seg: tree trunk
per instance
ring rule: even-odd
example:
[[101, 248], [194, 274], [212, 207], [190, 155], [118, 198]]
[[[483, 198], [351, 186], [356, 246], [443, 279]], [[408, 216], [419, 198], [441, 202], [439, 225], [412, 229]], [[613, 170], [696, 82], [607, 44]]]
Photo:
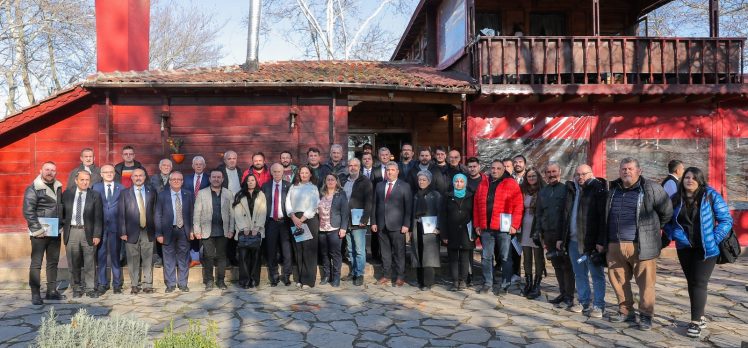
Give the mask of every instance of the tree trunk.
[[15, 14], [15, 20], [12, 31], [15, 43], [16, 65], [20, 70], [22, 83], [24, 87], [29, 104], [35, 104], [35, 99], [30, 79], [28, 59], [27, 55], [25, 37], [23, 18], [23, 11], [21, 5], [21, 0], [14, 0]]

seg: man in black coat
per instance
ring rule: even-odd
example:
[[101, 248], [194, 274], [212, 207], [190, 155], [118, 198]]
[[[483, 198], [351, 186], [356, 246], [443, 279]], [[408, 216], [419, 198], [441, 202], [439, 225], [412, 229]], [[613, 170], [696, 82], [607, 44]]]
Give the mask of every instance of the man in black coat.
[[281, 270], [282, 280], [285, 286], [291, 285], [290, 277], [292, 272], [292, 263], [293, 259], [292, 248], [294, 241], [290, 231], [290, 222], [287, 215], [285, 201], [291, 184], [287, 181], [283, 180], [284, 172], [284, 167], [279, 163], [274, 163], [270, 169], [272, 179], [261, 187], [267, 203], [267, 215], [265, 226], [265, 237], [263, 240], [263, 246], [268, 266], [268, 275], [272, 288], [279, 284], [278, 267], [279, 260], [278, 255], [279, 251], [282, 257], [282, 265]]
[[[127, 262], [131, 283], [131, 294], [136, 294], [142, 291], [148, 294], [154, 292], [153, 285], [153, 269], [152, 260], [155, 235], [154, 208], [156, 197], [155, 191], [145, 184], [146, 177], [144, 170], [138, 168], [134, 170], [131, 177], [133, 186], [121, 193], [118, 205], [119, 222], [120, 226], [119, 234], [121, 239], [126, 242]], [[141, 273], [143, 278], [141, 283]]]
[[370, 223], [370, 218], [372, 211], [374, 198], [373, 187], [370, 180], [360, 173], [361, 162], [356, 158], [352, 158], [348, 163], [348, 170], [349, 174], [341, 176], [341, 181], [348, 200], [349, 209], [353, 210], [357, 209], [362, 211], [359, 224], [353, 226], [353, 220], [350, 221], [348, 234], [346, 234], [347, 250], [351, 264], [351, 269], [350, 276], [355, 286], [359, 286], [363, 285], [364, 270], [366, 259], [366, 233], [367, 227]]
[[[83, 170], [78, 172], [75, 179], [76, 187], [70, 187], [63, 194], [64, 238], [70, 271], [74, 298], [81, 297], [86, 290], [88, 297], [97, 298], [99, 295], [95, 288], [95, 261], [96, 247], [101, 242], [103, 222], [103, 206], [101, 197], [99, 193], [89, 189], [91, 174]], [[81, 280], [81, 270], [83, 274], [83, 284]]]
[[448, 191], [449, 184], [446, 182], [446, 178], [441, 169], [433, 162], [430, 149], [426, 147], [419, 148], [419, 162], [410, 172], [408, 182], [413, 193], [415, 193], [418, 189], [418, 184], [417, 173], [424, 169], [431, 172], [433, 180], [431, 184], [433, 188], [443, 195], [445, 195]]
[[188, 281], [190, 256], [189, 252], [190, 246], [189, 241], [192, 237], [192, 226], [194, 203], [194, 195], [190, 192], [183, 188], [183, 173], [176, 171], [169, 174], [169, 188], [158, 194], [155, 210], [155, 233], [157, 242], [163, 245], [163, 267], [165, 283], [167, 287], [165, 292], [170, 293], [174, 291], [177, 285], [182, 292], [189, 292]]
[[[411, 226], [412, 194], [409, 183], [397, 179], [399, 170], [397, 163], [391, 161], [386, 164], [386, 180], [379, 183], [375, 191], [375, 208], [372, 215], [372, 232], [377, 233], [381, 250], [383, 270], [383, 276], [379, 279], [378, 284], [384, 285], [391, 281], [387, 277], [392, 275], [396, 276], [395, 286], [400, 287], [404, 285], [405, 267], [405, 234], [409, 232]], [[391, 273], [393, 260], [395, 268], [394, 273]]]

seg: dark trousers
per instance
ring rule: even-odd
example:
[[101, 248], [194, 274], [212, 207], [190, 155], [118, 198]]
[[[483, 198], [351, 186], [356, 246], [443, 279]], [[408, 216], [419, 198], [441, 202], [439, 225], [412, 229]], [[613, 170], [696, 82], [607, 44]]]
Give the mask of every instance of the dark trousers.
[[176, 285], [183, 287], [187, 286], [189, 272], [190, 252], [190, 241], [184, 228], [179, 228], [173, 227], [173, 240], [168, 244], [163, 245], [163, 269], [165, 282], [167, 287], [172, 287]]
[[[533, 278], [533, 273], [536, 278], [541, 277], [545, 268], [545, 262], [543, 252], [543, 248], [539, 247], [528, 247], [524, 246], [523, 249], [523, 255], [524, 259], [523, 261], [525, 274], [527, 278], [528, 277]], [[533, 270], [533, 264], [534, 266], [534, 273]]]
[[559, 286], [560, 295], [564, 296], [565, 300], [573, 300], [575, 291], [575, 279], [570, 259], [568, 255], [552, 258], [551, 261]]
[[521, 275], [520, 271], [521, 265], [521, 256], [514, 247], [513, 245], [510, 249], [511, 249], [510, 253], [512, 260], [512, 275], [515, 275], [519, 277]]
[[326, 232], [320, 231], [319, 236], [319, 252], [321, 260], [322, 269], [321, 270], [321, 278], [330, 281], [340, 281], [342, 261], [341, 248], [342, 240], [338, 235], [339, 230]]
[[[203, 254], [203, 258], [202, 262], [203, 268], [203, 284], [212, 284], [214, 280], [218, 283], [224, 282], [226, 264], [227, 266], [226, 250], [227, 238], [223, 236], [219, 236], [215, 237], [210, 237], [202, 240]], [[215, 265], [215, 279], [212, 273]]]
[[705, 260], [703, 258], [703, 250], [699, 251], [692, 248], [677, 249], [677, 255], [686, 278], [691, 309], [691, 321], [699, 321], [704, 314], [707, 300], [707, 291], [708, 283], [716, 263], [717, 257], [711, 257]]
[[370, 259], [375, 262], [380, 262], [382, 261], [382, 257], [379, 240], [378, 233], [373, 233], [371, 234], [370, 243], [371, 257]]
[[66, 245], [66, 250], [73, 289], [79, 291], [91, 291], [95, 289], [95, 249], [94, 245], [88, 243], [84, 228], [71, 227], [69, 233], [68, 242]]
[[[102, 239], [97, 250], [97, 287], [109, 288], [109, 279], [111, 279], [113, 288], [122, 288], [123, 284], [122, 272], [120, 262], [120, 254], [122, 247], [122, 242], [117, 233], [110, 231], [103, 233]], [[109, 273], [108, 263], [111, 268], [111, 278]]]
[[417, 274], [417, 278], [419, 286], [429, 287], [433, 285], [435, 281], [434, 282], [435, 276], [435, 272], [434, 267], [417, 267], [416, 270]]
[[[393, 231], [382, 229], [377, 232], [381, 252], [382, 262], [383, 277], [395, 277], [398, 279], [404, 279], [405, 275], [405, 235], [399, 231]], [[393, 270], [393, 262], [394, 264], [394, 273]]]
[[448, 249], [448, 261], [450, 272], [451, 277], [454, 282], [465, 281], [470, 269], [471, 263], [472, 249]]
[[153, 259], [154, 264], [157, 263], [163, 263], [163, 251], [162, 246], [159, 242], [154, 242]]
[[[128, 269], [130, 274], [131, 286], [136, 287], [153, 288], [153, 265], [152, 261], [153, 253], [153, 241], [149, 241], [149, 236], [147, 230], [140, 230], [137, 242], [134, 243], [126, 242], [125, 246], [127, 253], [127, 259]], [[142, 274], [142, 283], [141, 281]]]
[[[294, 246], [295, 266], [293, 271], [295, 282], [312, 287], [316, 284], [317, 273], [319, 234], [319, 221], [316, 216], [306, 221], [307, 226], [308, 226], [313, 237], [312, 239], [300, 242], [294, 242]], [[296, 213], [297, 217], [303, 216], [303, 213]]]
[[237, 240], [233, 239], [227, 239], [226, 248], [227, 262], [232, 266], [238, 266], [239, 262], [238, 259]]
[[261, 269], [260, 265], [261, 255], [261, 249], [259, 248], [254, 249], [248, 248], [237, 248], [238, 260], [237, 259], [240, 272], [239, 280], [242, 285], [250, 282], [250, 279], [257, 286], [260, 282], [260, 273]]
[[268, 267], [268, 276], [271, 283], [279, 281], [278, 276], [279, 253], [282, 261], [281, 270], [282, 277], [290, 277], [293, 271], [293, 246], [294, 242], [290, 232], [289, 224], [287, 219], [282, 219], [278, 221], [268, 218], [265, 225], [265, 239], [263, 240], [264, 252]]
[[60, 253], [61, 238], [57, 237], [44, 237], [42, 238], [30, 237], [31, 243], [31, 261], [29, 271], [29, 286], [33, 292], [39, 292], [41, 285], [40, 283], [42, 262], [45, 255], [47, 260], [46, 267], [47, 289], [48, 292], [56, 289], [57, 269]]

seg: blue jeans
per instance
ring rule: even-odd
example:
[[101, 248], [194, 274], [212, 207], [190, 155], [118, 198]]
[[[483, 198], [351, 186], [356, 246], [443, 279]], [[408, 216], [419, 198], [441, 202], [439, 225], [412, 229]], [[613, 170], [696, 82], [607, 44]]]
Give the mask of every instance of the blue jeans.
[[351, 264], [351, 272], [354, 277], [363, 276], [366, 260], [366, 228], [362, 229], [353, 229], [349, 230], [345, 237], [347, 242], [347, 250]]
[[605, 278], [604, 267], [594, 265], [589, 257], [581, 263], [576, 262], [581, 256], [578, 250], [578, 242], [570, 240], [568, 248], [573, 270], [575, 275], [575, 280], [579, 303], [585, 306], [589, 305], [591, 301], [591, 291], [589, 281], [589, 275], [592, 275], [592, 282], [594, 290], [594, 298], [593, 303], [594, 307], [605, 308], [605, 289], [606, 283]]
[[485, 230], [481, 233], [480, 237], [483, 248], [481, 261], [484, 280], [484, 285], [491, 287], [494, 283], [494, 248], [498, 247], [498, 256], [501, 260], [497, 260], [497, 268], [501, 268], [502, 281], [500, 286], [504, 287], [510, 284], [512, 272], [512, 261], [509, 255], [511, 244], [511, 237], [507, 232], [489, 231]]

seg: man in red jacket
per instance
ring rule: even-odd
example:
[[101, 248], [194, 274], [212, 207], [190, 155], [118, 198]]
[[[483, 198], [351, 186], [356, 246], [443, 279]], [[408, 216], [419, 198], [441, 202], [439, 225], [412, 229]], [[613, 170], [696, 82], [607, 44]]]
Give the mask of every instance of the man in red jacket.
[[490, 176], [483, 179], [478, 186], [474, 199], [473, 224], [483, 246], [482, 255], [482, 267], [484, 279], [484, 285], [478, 289], [478, 293], [485, 293], [492, 290], [494, 284], [498, 284], [498, 280], [494, 280], [494, 248], [497, 247], [500, 260], [497, 260], [497, 265], [501, 268], [502, 280], [499, 288], [494, 291], [498, 293], [505, 293], [510, 285], [512, 269], [511, 260], [509, 253], [511, 246], [511, 238], [521, 226], [523, 210], [523, 199], [519, 186], [511, 176], [505, 176], [505, 168], [501, 160], [495, 160], [491, 163]]

